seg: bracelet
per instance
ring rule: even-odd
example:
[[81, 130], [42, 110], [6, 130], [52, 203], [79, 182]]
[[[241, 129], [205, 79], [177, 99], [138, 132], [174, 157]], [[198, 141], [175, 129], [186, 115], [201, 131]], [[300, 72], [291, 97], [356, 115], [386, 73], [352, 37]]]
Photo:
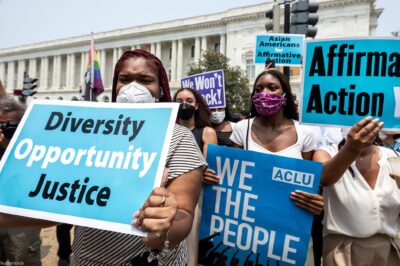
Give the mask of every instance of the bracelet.
[[156, 251], [152, 250], [146, 246], [145, 247], [146, 249], [149, 253], [149, 255], [147, 259], [148, 263], [151, 263], [154, 259], [158, 261], [158, 265], [160, 266], [164, 265], [164, 260], [171, 254], [171, 250], [169, 248], [169, 242], [168, 237], [169, 229], [166, 234], [166, 235], [165, 239], [163, 243], [163, 247], [161, 251]]

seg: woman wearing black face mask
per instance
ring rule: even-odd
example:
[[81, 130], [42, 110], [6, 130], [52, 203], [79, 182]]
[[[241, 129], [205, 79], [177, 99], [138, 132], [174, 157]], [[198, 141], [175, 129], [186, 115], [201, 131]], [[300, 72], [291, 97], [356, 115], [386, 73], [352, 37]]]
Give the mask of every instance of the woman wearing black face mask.
[[[174, 96], [174, 102], [178, 102], [181, 104], [178, 113], [178, 124], [186, 127], [192, 131], [199, 147], [205, 157], [206, 157], [208, 144], [217, 144], [217, 136], [215, 130], [211, 127], [211, 123], [209, 118], [210, 114], [210, 111], [207, 104], [202, 96], [196, 91], [189, 88], [182, 88], [177, 91]], [[188, 265], [197, 265], [197, 261], [198, 253], [197, 255], [199, 238], [198, 239], [200, 219], [199, 218], [199, 213], [201, 209], [202, 201], [200, 197], [198, 204], [192, 227], [192, 230], [187, 239], [188, 241]], [[210, 169], [206, 169], [203, 175], [202, 182], [205, 183], [218, 183], [219, 180], [214, 171]]]
[[210, 111], [205, 101], [201, 95], [196, 91], [189, 88], [182, 88], [177, 91], [174, 96], [174, 102], [181, 103], [178, 113], [178, 124], [179, 124], [188, 128], [192, 131], [195, 137], [197, 143], [205, 158], [206, 157], [207, 149], [207, 144], [217, 144], [217, 137], [215, 131], [211, 126], [211, 123], [209, 119]]

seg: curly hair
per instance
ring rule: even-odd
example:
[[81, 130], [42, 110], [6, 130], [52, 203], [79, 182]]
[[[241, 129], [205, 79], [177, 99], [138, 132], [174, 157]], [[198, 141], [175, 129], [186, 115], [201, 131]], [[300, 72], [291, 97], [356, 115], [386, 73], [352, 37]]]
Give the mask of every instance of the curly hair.
[[[293, 94], [291, 90], [290, 84], [286, 76], [281, 72], [276, 69], [267, 69], [259, 74], [254, 81], [253, 90], [251, 94], [251, 99], [256, 93], [256, 85], [259, 79], [263, 76], [269, 74], [278, 79], [280, 83], [285, 94], [285, 105], [283, 106], [284, 110], [284, 116], [289, 119], [299, 120], [299, 115], [294, 101]], [[250, 113], [251, 117], [257, 116], [260, 114], [258, 114], [254, 105], [252, 101], [251, 102], [251, 108]]]
[[23, 106], [13, 99], [11, 98], [3, 98], [5, 99], [0, 99], [0, 113], [5, 114], [12, 112], [16, 112], [19, 121], [21, 120], [25, 112], [25, 110], [24, 106]]
[[131, 51], [126, 51], [119, 59], [115, 66], [112, 88], [112, 102], [116, 102], [117, 93], [116, 90], [116, 86], [118, 82], [118, 78], [119, 74], [123, 67], [126, 60], [130, 58], [134, 58], [141, 57], [145, 59], [158, 70], [157, 76], [158, 75], [160, 89], [162, 93], [159, 100], [161, 102], [170, 102], [172, 101], [170, 93], [170, 89], [167, 75], [163, 65], [159, 58], [152, 54], [146, 51], [138, 49]]
[[181, 88], [174, 94], [173, 101], [176, 102], [178, 94], [183, 91], [188, 91], [192, 93], [198, 106], [198, 108], [195, 113], [195, 125], [197, 128], [206, 127], [211, 127], [210, 116], [211, 112], [205, 100], [197, 91], [190, 88]]

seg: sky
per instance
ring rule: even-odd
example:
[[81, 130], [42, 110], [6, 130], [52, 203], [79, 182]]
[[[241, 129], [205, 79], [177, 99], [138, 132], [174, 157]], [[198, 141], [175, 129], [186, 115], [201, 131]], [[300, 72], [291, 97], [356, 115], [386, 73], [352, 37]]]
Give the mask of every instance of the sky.
[[[22, 45], [88, 34], [92, 32], [100, 32], [159, 22], [220, 12], [231, 8], [262, 3], [267, 1], [253, 0], [199, 0], [195, 1], [181, 0], [147, 0], [143, 1], [133, 0], [0, 0], [0, 49]], [[400, 31], [400, 20], [396, 19], [397, 13], [400, 9], [400, 0], [376, 0], [377, 7], [384, 7], [385, 9], [379, 20], [379, 25], [377, 31], [377, 36], [390, 36], [392, 31]]]

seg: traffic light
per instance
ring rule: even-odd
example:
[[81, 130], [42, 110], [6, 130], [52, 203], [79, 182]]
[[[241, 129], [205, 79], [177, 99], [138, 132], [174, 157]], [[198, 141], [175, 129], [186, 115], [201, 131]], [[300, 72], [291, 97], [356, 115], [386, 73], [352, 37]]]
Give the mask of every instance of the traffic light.
[[317, 33], [317, 28], [313, 26], [317, 24], [319, 17], [316, 13], [319, 7], [319, 4], [315, 2], [313, 3], [308, 2], [308, 0], [299, 0], [291, 5], [291, 22], [290, 33], [300, 34], [304, 34], [306, 37], [310, 37], [314, 38]]
[[30, 78], [25, 72], [24, 76], [23, 85], [22, 96], [29, 97], [27, 96], [32, 96], [37, 93], [37, 92], [33, 90], [37, 87], [37, 84], [34, 84], [39, 80], [35, 78]]
[[271, 31], [277, 33], [281, 32], [280, 31], [280, 9], [279, 5], [274, 5], [272, 9], [267, 10], [265, 14], [267, 19], [268, 17], [270, 20], [265, 24], [265, 28], [267, 32]]

